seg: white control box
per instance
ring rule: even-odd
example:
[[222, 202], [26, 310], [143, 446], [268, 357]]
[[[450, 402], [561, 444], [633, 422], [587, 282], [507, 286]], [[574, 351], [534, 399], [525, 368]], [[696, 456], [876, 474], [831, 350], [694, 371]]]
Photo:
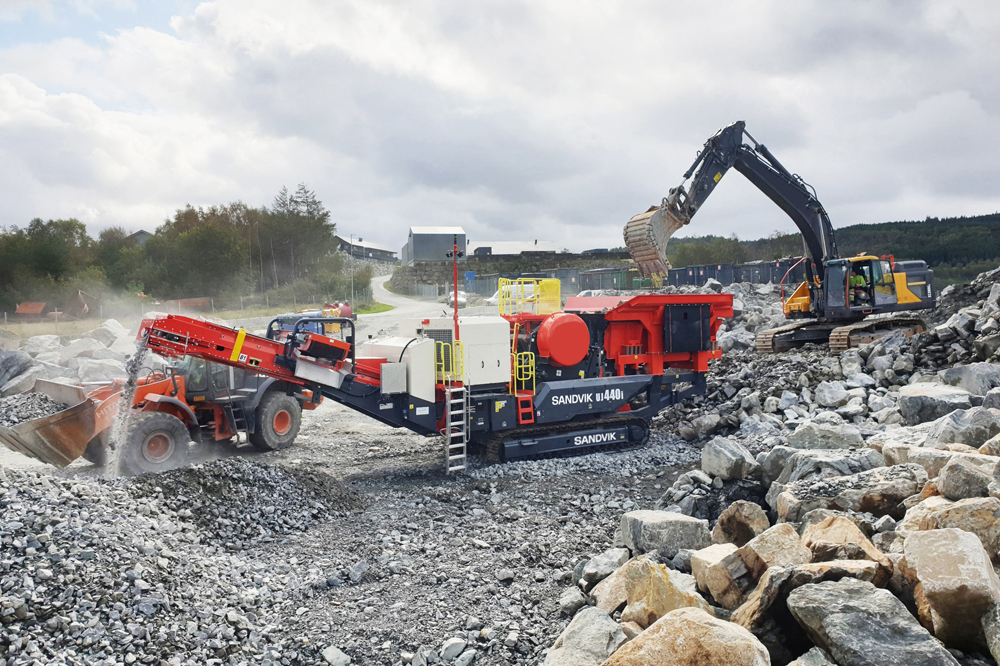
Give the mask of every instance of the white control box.
[[[499, 316], [459, 317], [459, 334], [464, 352], [464, 366], [469, 385], [502, 384], [509, 383], [511, 374], [511, 350], [510, 325], [507, 320]], [[401, 324], [401, 330], [404, 335], [416, 335], [421, 334], [436, 341], [452, 343], [454, 324], [453, 318], [440, 317], [421, 320], [410, 320]]]

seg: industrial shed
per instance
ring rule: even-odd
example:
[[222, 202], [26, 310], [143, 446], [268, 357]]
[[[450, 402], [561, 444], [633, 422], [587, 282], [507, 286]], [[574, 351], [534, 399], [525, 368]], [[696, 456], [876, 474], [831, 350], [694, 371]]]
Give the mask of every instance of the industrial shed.
[[[407, 243], [403, 247], [400, 254], [402, 265], [410, 265], [416, 263], [441, 262], [450, 261], [448, 254], [453, 248], [454, 237], [458, 235], [458, 245], [460, 252], [467, 255], [467, 243], [465, 230], [460, 227], [429, 226], [425, 227], [410, 227]], [[464, 256], [458, 259], [464, 261]]]

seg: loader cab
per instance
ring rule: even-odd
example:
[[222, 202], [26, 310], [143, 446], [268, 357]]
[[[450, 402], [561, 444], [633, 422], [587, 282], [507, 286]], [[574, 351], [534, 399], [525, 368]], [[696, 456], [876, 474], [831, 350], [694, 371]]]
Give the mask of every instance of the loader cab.
[[868, 255], [861, 255], [847, 259], [832, 260], [826, 264], [826, 316], [833, 318], [856, 318], [875, 312], [894, 309], [898, 301], [891, 260]]
[[209, 362], [199, 358], [186, 357], [174, 366], [174, 372], [184, 377], [187, 403], [196, 407], [198, 403], [215, 402], [233, 395], [243, 393], [253, 394], [258, 387], [261, 377], [237, 368]]

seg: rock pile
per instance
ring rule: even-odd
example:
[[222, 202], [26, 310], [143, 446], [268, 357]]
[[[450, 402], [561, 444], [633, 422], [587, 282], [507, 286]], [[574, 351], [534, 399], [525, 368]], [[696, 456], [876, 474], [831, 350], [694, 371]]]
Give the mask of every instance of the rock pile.
[[66, 409], [67, 405], [58, 402], [46, 395], [39, 393], [26, 393], [0, 398], [0, 426], [13, 427], [23, 422], [51, 415]]
[[110, 319], [81, 337], [67, 341], [57, 335], [39, 335], [28, 338], [17, 353], [18, 372], [4, 373], [5, 358], [10, 357], [10, 353], [0, 352], [0, 395], [11, 395], [30, 390], [36, 378], [50, 379], [66, 382], [98, 382], [125, 378], [127, 374], [124, 365], [127, 357], [135, 353], [134, 337], [116, 320]]
[[[663, 419], [702, 450], [700, 465], [678, 476], [651, 512], [642, 507], [623, 515], [614, 538], [631, 556], [602, 580], [578, 580], [566, 613], [585, 608], [588, 623], [601, 622], [610, 636], [615, 622], [626, 639], [619, 645], [605, 642], [610, 658], [577, 659], [578, 664], [718, 663], [829, 664], [836, 666], [899, 664], [990, 664], [1000, 657], [1000, 580], [993, 568], [1000, 563], [1000, 361], [990, 343], [1000, 334], [1000, 268], [941, 298], [945, 310], [929, 331], [910, 340], [898, 333], [836, 356], [810, 347], [764, 358], [736, 346], [712, 367], [708, 394], [668, 411]], [[739, 654], [731, 654], [712, 636], [723, 635]], [[545, 664], [564, 664], [550, 652]]]
[[[244, 461], [222, 461], [160, 477], [160, 487], [153, 480], [78, 481], [14, 470], [0, 471], [0, 543], [3, 556], [0, 572], [0, 662], [8, 665], [36, 663], [125, 664], [139, 663], [202, 664], [220, 663], [313, 664], [320, 658], [315, 646], [289, 641], [284, 626], [287, 603], [311, 588], [311, 582], [286, 575], [282, 567], [248, 558], [227, 548], [244, 541], [272, 539], [354, 507], [356, 499], [320, 474], [298, 475]], [[234, 494], [256, 492], [256, 501], [246, 505]], [[245, 514], [232, 511], [247, 506]]]

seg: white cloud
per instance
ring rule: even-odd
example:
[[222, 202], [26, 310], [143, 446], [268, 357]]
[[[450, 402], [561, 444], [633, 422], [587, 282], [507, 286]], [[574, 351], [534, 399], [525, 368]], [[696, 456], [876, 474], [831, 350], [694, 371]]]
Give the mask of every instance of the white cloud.
[[[992, 84], [1000, 56], [993, 47], [1000, 25], [990, 3], [801, 2], [723, 2], [705, 5], [635, 1], [622, 3], [498, 2], [462, 4], [425, 0], [399, 4], [368, 0], [283, 3], [280, 13], [264, 0], [216, 0], [173, 19], [169, 33], [142, 26], [108, 35], [96, 46], [68, 39], [0, 49], [0, 190], [7, 203], [0, 224], [23, 223], [32, 217], [79, 216], [95, 226], [152, 227], [182, 204], [206, 205], [238, 199], [266, 204], [281, 185], [312, 184], [345, 231], [357, 230], [392, 247], [401, 246], [410, 223], [460, 223], [475, 237], [546, 238], [576, 249], [620, 244], [622, 224], [675, 186], [706, 138], [732, 120], [746, 119], [750, 133], [815, 186], [836, 225], [1000, 210], [994, 179], [1000, 94]], [[783, 213], [732, 172], [686, 231], [755, 237], [793, 228]]]

